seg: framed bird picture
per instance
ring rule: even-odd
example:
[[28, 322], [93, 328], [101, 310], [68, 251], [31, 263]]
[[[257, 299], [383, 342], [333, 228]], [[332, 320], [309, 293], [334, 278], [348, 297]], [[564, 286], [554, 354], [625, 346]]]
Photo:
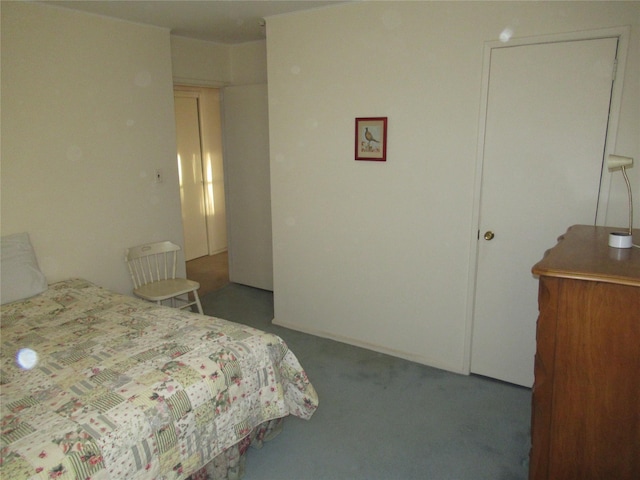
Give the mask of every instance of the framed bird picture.
[[386, 161], [387, 133], [387, 117], [370, 117], [366, 118], [355, 118], [355, 160], [382, 161]]

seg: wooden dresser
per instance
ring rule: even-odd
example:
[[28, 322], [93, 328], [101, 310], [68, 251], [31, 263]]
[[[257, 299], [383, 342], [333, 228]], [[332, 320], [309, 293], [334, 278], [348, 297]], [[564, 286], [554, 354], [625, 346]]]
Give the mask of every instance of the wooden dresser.
[[[608, 479], [615, 480], [640, 480], [640, 248], [618, 249], [608, 247], [608, 232], [618, 229], [577, 225], [570, 228], [531, 270], [539, 277], [539, 316], [537, 326], [537, 346], [532, 405], [532, 442], [529, 479], [570, 480]], [[640, 243], [640, 230], [634, 230], [634, 243]]]

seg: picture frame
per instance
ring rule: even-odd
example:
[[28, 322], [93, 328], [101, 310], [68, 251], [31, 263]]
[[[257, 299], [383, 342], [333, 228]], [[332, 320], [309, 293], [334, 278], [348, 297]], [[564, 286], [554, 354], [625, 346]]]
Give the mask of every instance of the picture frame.
[[355, 160], [378, 161], [386, 162], [387, 136], [387, 117], [363, 117], [355, 119]]

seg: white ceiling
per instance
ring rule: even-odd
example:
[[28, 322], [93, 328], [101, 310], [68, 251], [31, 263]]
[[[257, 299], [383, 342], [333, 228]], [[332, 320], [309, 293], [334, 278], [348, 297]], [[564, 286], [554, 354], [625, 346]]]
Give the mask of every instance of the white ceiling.
[[154, 25], [170, 29], [172, 34], [225, 44], [235, 44], [264, 39], [266, 31], [262, 19], [272, 16], [296, 11], [314, 9], [345, 2], [341, 0], [300, 0], [296, 1], [282, 0], [150, 0], [42, 0], [41, 3], [63, 7], [144, 24]]

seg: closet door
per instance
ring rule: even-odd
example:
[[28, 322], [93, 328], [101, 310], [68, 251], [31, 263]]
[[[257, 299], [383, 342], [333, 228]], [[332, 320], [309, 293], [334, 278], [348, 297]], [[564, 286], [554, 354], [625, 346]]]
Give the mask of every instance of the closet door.
[[533, 384], [538, 283], [531, 273], [531, 268], [567, 227], [574, 224], [593, 224], [595, 220], [610, 106], [614, 66], [619, 38], [615, 37], [492, 48], [490, 60], [479, 220], [476, 290], [471, 351], [471, 372], [529, 387]]
[[184, 236], [185, 243], [183, 247], [186, 261], [208, 255], [207, 217], [203, 177], [198, 100], [197, 96], [193, 96], [176, 92], [175, 102], [176, 132], [180, 190]]

